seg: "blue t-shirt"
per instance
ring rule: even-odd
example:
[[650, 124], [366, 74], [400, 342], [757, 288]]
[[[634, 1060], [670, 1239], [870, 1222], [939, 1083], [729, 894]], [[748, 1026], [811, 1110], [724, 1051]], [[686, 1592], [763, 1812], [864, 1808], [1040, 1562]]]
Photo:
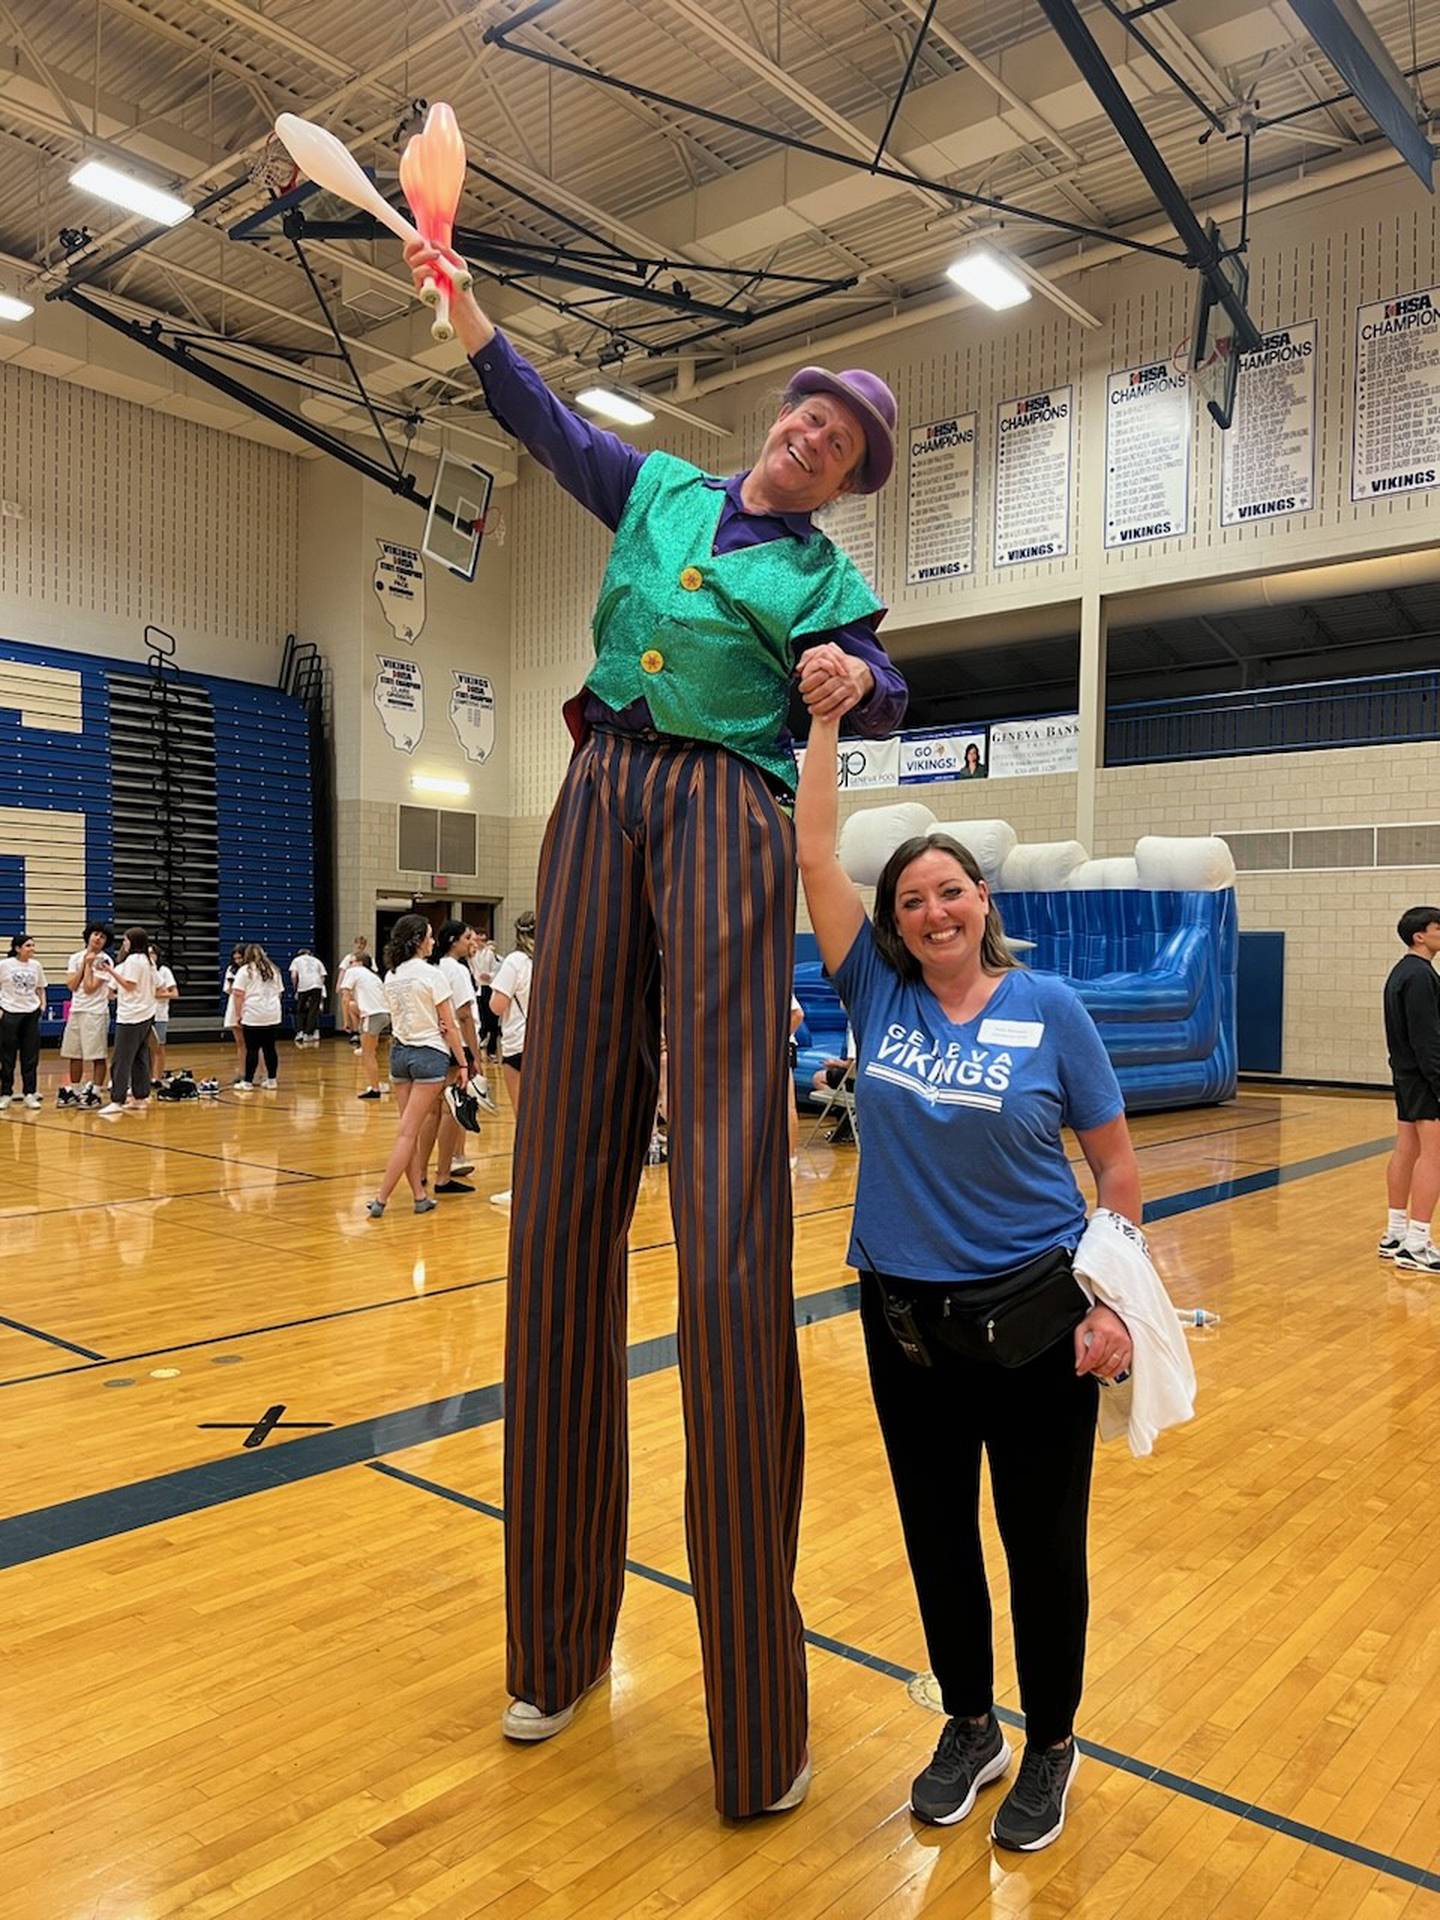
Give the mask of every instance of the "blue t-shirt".
[[1073, 990], [1058, 978], [1017, 969], [1002, 975], [986, 1007], [973, 1022], [952, 1023], [924, 982], [903, 980], [880, 953], [867, 920], [835, 978], [856, 1035], [860, 1165], [849, 1264], [902, 1278], [951, 1284], [1000, 1276], [1061, 1245], [1073, 1250], [1085, 1231], [1086, 1207], [1061, 1142], [1061, 1125], [1084, 1131], [1109, 1123], [1124, 1111], [1119, 1083], [1094, 1023]]

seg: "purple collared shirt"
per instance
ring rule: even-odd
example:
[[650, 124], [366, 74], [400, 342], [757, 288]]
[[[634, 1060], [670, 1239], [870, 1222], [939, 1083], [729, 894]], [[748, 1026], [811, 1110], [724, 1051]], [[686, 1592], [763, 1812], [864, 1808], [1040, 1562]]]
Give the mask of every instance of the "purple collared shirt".
[[[578, 502], [615, 532], [645, 455], [615, 435], [578, 418], [550, 390], [533, 367], [498, 330], [491, 342], [472, 358], [493, 415]], [[875, 681], [871, 693], [845, 717], [858, 733], [878, 739], [894, 731], [903, 717], [908, 699], [905, 683], [876, 638], [874, 619], [803, 637], [807, 648], [831, 641], [869, 666]], [[744, 473], [708, 481], [726, 493], [712, 550], [716, 556], [783, 537], [807, 540], [814, 530], [808, 513], [758, 513], [745, 509], [741, 496]], [[586, 720], [618, 718], [626, 731], [653, 725], [646, 702], [637, 699], [617, 717], [592, 695], [586, 701]]]

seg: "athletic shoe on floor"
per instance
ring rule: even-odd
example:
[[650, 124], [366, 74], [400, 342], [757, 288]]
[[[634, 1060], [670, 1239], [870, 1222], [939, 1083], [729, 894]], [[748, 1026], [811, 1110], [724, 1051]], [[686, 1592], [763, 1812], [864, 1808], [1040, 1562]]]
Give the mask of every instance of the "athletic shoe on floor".
[[990, 1836], [997, 1845], [1016, 1850], [1039, 1851], [1055, 1841], [1064, 1827], [1066, 1802], [1080, 1758], [1073, 1737], [1063, 1747], [1039, 1749], [1026, 1745], [1016, 1780], [999, 1809]]
[[264, 1083], [252, 1083], [244, 1079], [240, 1079], [232, 1082], [233, 1090], [249, 1092], [255, 1090], [257, 1086]]
[[266, 1090], [274, 1090], [278, 1089], [278, 1080], [274, 1078], [269, 1078], [257, 1083], [258, 1085]]
[[946, 1826], [958, 1823], [972, 1810], [979, 1788], [1003, 1776], [1011, 1760], [1011, 1750], [993, 1710], [980, 1725], [960, 1718], [948, 1718], [930, 1764], [912, 1781], [910, 1806], [917, 1817], [929, 1824]]
[[127, 1110], [124, 1104], [111, 1101], [98, 1110], [101, 1117], [113, 1117], [121, 1115]]
[[774, 1802], [765, 1807], [763, 1811], [770, 1814], [788, 1811], [798, 1807], [807, 1796], [813, 1777], [812, 1763], [807, 1749], [799, 1772], [789, 1788]]
[[356, 1096], [360, 1101], [367, 1101], [378, 1100], [382, 1097], [379, 1089], [366, 1089]]
[[1377, 1256], [1383, 1260], [1394, 1260], [1404, 1246], [1403, 1238], [1386, 1235], [1380, 1241], [1377, 1247]]
[[1393, 1262], [1397, 1269], [1440, 1275], [1440, 1249], [1428, 1245], [1420, 1249], [1413, 1249], [1405, 1245], [1394, 1255]]
[[501, 1192], [490, 1195], [490, 1204], [507, 1209], [511, 1206], [512, 1191], [507, 1189]]
[[371, 1199], [366, 1206], [367, 1213], [373, 1220], [383, 1217], [387, 1203], [377, 1199]]
[[12, 1102], [13, 1096], [8, 1094], [4, 1095], [0, 1095], [0, 1110], [8, 1109]]
[[474, 1186], [453, 1178], [437, 1184], [434, 1189], [435, 1194], [471, 1194], [475, 1191]]
[[564, 1730], [573, 1721], [579, 1703], [608, 1676], [610, 1670], [608, 1662], [604, 1670], [576, 1701], [552, 1714], [546, 1715], [536, 1706], [523, 1700], [511, 1700], [502, 1717], [502, 1733], [512, 1740], [531, 1743], [546, 1740]]
[[78, 1089], [68, 1086], [63, 1086], [58, 1089], [56, 1099], [57, 1109], [78, 1108], [80, 1103], [80, 1094]]
[[103, 1096], [90, 1084], [82, 1092], [79, 1103], [84, 1108], [90, 1110], [98, 1110], [103, 1106], [104, 1102]]
[[417, 1215], [425, 1214], [438, 1209], [438, 1202], [432, 1197], [426, 1196], [413, 1202], [413, 1212]]
[[24, 1095], [24, 1105], [30, 1109], [39, 1109], [43, 1106], [43, 1102], [38, 1093]]

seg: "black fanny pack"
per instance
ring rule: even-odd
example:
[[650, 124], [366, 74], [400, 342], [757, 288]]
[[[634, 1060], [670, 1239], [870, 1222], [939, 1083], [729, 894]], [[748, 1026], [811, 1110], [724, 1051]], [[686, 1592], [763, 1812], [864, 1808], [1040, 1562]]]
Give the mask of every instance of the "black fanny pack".
[[1074, 1276], [1072, 1255], [1061, 1247], [996, 1280], [954, 1287], [923, 1283], [901, 1283], [875, 1273], [889, 1330], [909, 1359], [919, 1366], [934, 1366], [934, 1348], [943, 1347], [967, 1359], [1013, 1368], [1034, 1360], [1074, 1330], [1089, 1310], [1089, 1303]]

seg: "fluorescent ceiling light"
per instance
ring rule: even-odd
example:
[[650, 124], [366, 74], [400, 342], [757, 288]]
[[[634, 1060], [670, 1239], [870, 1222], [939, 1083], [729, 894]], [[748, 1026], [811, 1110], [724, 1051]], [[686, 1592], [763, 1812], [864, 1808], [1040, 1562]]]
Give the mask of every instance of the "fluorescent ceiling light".
[[173, 227], [192, 215], [193, 208], [184, 201], [104, 162], [91, 159], [70, 176], [70, 184], [161, 225]]
[[578, 404], [604, 417], [624, 425], [637, 426], [653, 421], [655, 415], [636, 400], [609, 387], [593, 386], [580, 391], [576, 396]]
[[1031, 298], [1030, 289], [1024, 280], [996, 254], [987, 249], [978, 248], [969, 250], [947, 268], [947, 276], [980, 302], [997, 311], [1021, 304]]
[[19, 321], [33, 315], [33, 306], [23, 300], [8, 294], [0, 294], [0, 321]]
[[467, 781], [448, 778], [416, 775], [411, 778], [411, 787], [415, 792], [460, 797], [467, 796], [470, 792], [470, 785]]

